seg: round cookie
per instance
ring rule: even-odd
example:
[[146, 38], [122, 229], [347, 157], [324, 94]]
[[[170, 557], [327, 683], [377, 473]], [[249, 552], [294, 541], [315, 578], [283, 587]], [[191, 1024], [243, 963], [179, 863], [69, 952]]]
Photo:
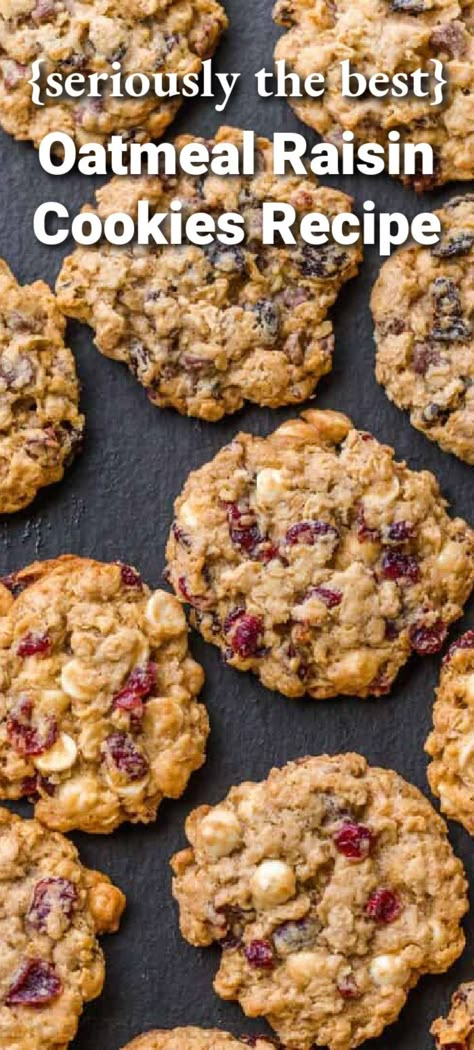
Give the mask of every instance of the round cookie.
[[224, 999], [238, 1000], [247, 1016], [265, 1016], [288, 1050], [308, 1050], [316, 1046], [347, 1050], [378, 1034], [399, 1015], [408, 993], [423, 974], [445, 972], [461, 952], [465, 941], [459, 922], [467, 909], [466, 886], [462, 866], [452, 853], [444, 822], [417, 789], [390, 770], [372, 768], [357, 754], [301, 759], [271, 773], [266, 781], [235, 786], [218, 806], [201, 806], [188, 817], [185, 830], [192, 846], [173, 857], [174, 893], [179, 905], [181, 932], [192, 945], [205, 946], [217, 941], [223, 950], [214, 990]]
[[21, 288], [6, 263], [0, 260], [0, 513], [11, 513], [31, 504], [39, 489], [60, 480], [81, 444], [84, 418], [79, 412], [79, 388], [73, 355], [64, 344], [65, 321], [49, 288], [42, 280]]
[[437, 1050], [474, 1050], [474, 982], [468, 982], [461, 985], [452, 997], [450, 1011], [447, 1019], [440, 1018], [435, 1021], [431, 1028], [431, 1033], [434, 1037]]
[[106, 876], [83, 867], [73, 844], [61, 835], [47, 830], [36, 820], [23, 820], [0, 807], [0, 871], [2, 882], [0, 913], [0, 1029], [2, 1046], [11, 1050], [64, 1050], [75, 1036], [84, 1004], [100, 995], [105, 977], [104, 957], [96, 935], [117, 931], [126, 899]]
[[371, 301], [377, 346], [376, 375], [389, 397], [401, 408], [409, 411], [412, 425], [449, 452], [474, 465], [474, 334], [472, 322], [474, 311], [474, 194], [452, 199], [438, 212], [443, 228], [443, 235], [438, 245], [431, 249], [414, 245], [400, 250], [384, 264], [374, 288]]
[[106, 143], [113, 134], [122, 135], [126, 142], [142, 142], [161, 137], [179, 109], [180, 98], [160, 99], [153, 92], [143, 98], [113, 98], [107, 90], [99, 97], [73, 98], [63, 94], [59, 99], [47, 99], [43, 108], [33, 104], [30, 84], [32, 62], [39, 59], [43, 75], [58, 74], [66, 77], [74, 73], [113, 75], [115, 62], [124, 76], [139, 72], [152, 77], [156, 74], [167, 76], [174, 73], [180, 81], [185, 74], [200, 73], [204, 59], [211, 57], [228, 22], [222, 6], [215, 0], [127, 0], [126, 4], [113, 0], [88, 0], [84, 3], [70, 3], [66, 0], [3, 0], [0, 22], [0, 125], [19, 140], [32, 140], [36, 147], [49, 132], [69, 134], [79, 147], [89, 142]]
[[442, 811], [450, 818], [461, 822], [470, 834], [474, 834], [474, 630], [470, 630], [455, 641], [450, 648], [444, 660], [433, 712], [434, 729], [428, 738], [425, 749], [432, 760], [428, 767], [428, 778], [433, 793], [440, 799]]
[[219, 646], [230, 666], [255, 672], [266, 686], [288, 696], [383, 695], [389, 691], [397, 673], [412, 652], [435, 653], [443, 646], [449, 624], [459, 617], [474, 583], [474, 533], [463, 520], [449, 518], [435, 478], [428, 472], [415, 472], [394, 460], [393, 449], [379, 444], [369, 433], [356, 430], [348, 417], [332, 411], [312, 411], [282, 425], [266, 439], [241, 433], [210, 462], [191, 474], [175, 505], [175, 519], [167, 546], [168, 576], [179, 598], [193, 606], [193, 622], [206, 640]]
[[188, 654], [187, 626], [183, 610], [174, 597], [160, 590], [151, 592], [134, 568], [67, 556], [52, 562], [38, 563], [4, 581], [16, 596], [10, 610], [0, 622], [0, 674], [2, 681], [0, 716], [0, 797], [11, 799], [27, 796], [35, 800], [35, 815], [50, 828], [65, 831], [74, 829], [103, 834], [113, 831], [122, 821], [152, 822], [163, 797], [177, 798], [183, 793], [192, 772], [203, 764], [209, 726], [205, 708], [195, 701], [203, 682], [203, 670]]
[[[454, 180], [471, 180], [474, 172], [474, 137], [472, 113], [474, 85], [474, 47], [472, 6], [469, 0], [358, 0], [357, 5], [348, 0], [278, 0], [274, 9], [275, 21], [289, 30], [277, 43], [274, 56], [302, 78], [317, 72], [325, 74], [325, 96], [316, 99], [305, 96], [289, 100], [298, 117], [321, 134], [325, 140], [341, 146], [344, 132], [353, 132], [356, 145], [373, 141], [388, 147], [390, 132], [398, 132], [402, 143], [429, 143], [435, 152], [433, 176], [419, 174], [403, 177], [421, 191]], [[359, 99], [344, 97], [341, 92], [341, 60], [349, 60], [351, 71], [364, 74], [367, 79], [378, 73], [411, 75], [417, 68], [433, 74], [433, 60], [441, 60], [449, 84], [442, 107], [432, 105], [432, 98], [417, 98], [411, 93], [406, 97], [376, 98], [367, 91]]]
[[[140, 198], [150, 201], [151, 214], [167, 212], [174, 198], [183, 202], [183, 215], [204, 212], [216, 218], [224, 212], [239, 212], [245, 219], [246, 241], [242, 246], [226, 246], [216, 241], [202, 248], [189, 244], [177, 247], [132, 247], [120, 252], [105, 242], [94, 247], [76, 249], [64, 264], [57, 281], [57, 292], [62, 311], [93, 327], [97, 348], [107, 356], [126, 363], [157, 406], [172, 406], [182, 413], [213, 421], [241, 408], [245, 400], [272, 407], [302, 402], [313, 395], [319, 379], [331, 370], [334, 335], [328, 313], [343, 283], [356, 274], [361, 251], [357, 245], [346, 249], [333, 244], [316, 248], [300, 242], [294, 247], [262, 245], [262, 202], [273, 201], [292, 204], [300, 216], [313, 210], [332, 216], [351, 209], [351, 199], [339, 191], [319, 186], [314, 177], [284, 178], [273, 176], [273, 153], [269, 140], [257, 139], [257, 171], [254, 177], [219, 177], [213, 174], [197, 179], [181, 174], [176, 179], [115, 177], [97, 195], [97, 210], [102, 219], [115, 210], [135, 216]], [[229, 142], [240, 148], [243, 132], [225, 126], [216, 134], [215, 143]], [[178, 152], [188, 143], [204, 142], [185, 135], [175, 142]]]
[[238, 1039], [219, 1030], [204, 1030], [192, 1027], [169, 1030], [161, 1030], [151, 1031], [132, 1040], [123, 1050], [240, 1050], [245, 1046], [250, 1046], [258, 1050], [274, 1050], [274, 1043], [262, 1037], [245, 1037]]

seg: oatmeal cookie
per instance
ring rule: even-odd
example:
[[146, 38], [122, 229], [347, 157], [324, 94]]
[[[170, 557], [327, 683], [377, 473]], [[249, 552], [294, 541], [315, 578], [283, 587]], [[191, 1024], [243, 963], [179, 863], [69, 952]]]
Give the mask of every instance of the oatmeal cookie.
[[179, 905], [181, 932], [192, 945], [205, 946], [218, 941], [223, 951], [214, 989], [223, 999], [238, 1000], [248, 1017], [265, 1016], [288, 1050], [309, 1050], [316, 1045], [345, 1050], [377, 1035], [398, 1016], [409, 991], [423, 974], [445, 972], [461, 952], [465, 941], [459, 922], [467, 909], [466, 886], [462, 865], [451, 852], [445, 824], [422, 794], [393, 771], [369, 767], [363, 757], [351, 755], [308, 757], [273, 770], [266, 781], [235, 786], [218, 806], [202, 806], [189, 815], [185, 828], [191, 847], [173, 857], [174, 893]]
[[452, 644], [444, 660], [433, 713], [434, 728], [426, 743], [426, 750], [432, 760], [428, 768], [428, 777], [432, 791], [440, 799], [442, 811], [450, 818], [461, 822], [470, 834], [474, 836], [474, 630], [469, 630]]
[[474, 1050], [474, 983], [469, 982], [461, 985], [458, 990], [453, 996], [451, 1002], [451, 1009], [447, 1019], [440, 1018], [432, 1024], [431, 1032], [435, 1038], [437, 1050]]
[[30, 504], [41, 488], [60, 480], [81, 444], [84, 420], [78, 409], [79, 388], [73, 355], [64, 344], [65, 321], [48, 286], [41, 281], [21, 288], [5, 262], [0, 259], [0, 513], [12, 513]]
[[219, 646], [230, 666], [255, 672], [266, 686], [290, 696], [379, 695], [388, 693], [397, 673], [412, 652], [435, 653], [443, 646], [449, 623], [458, 618], [474, 584], [474, 533], [463, 520], [449, 518], [435, 478], [428, 472], [415, 472], [395, 460], [392, 448], [379, 444], [369, 433], [356, 430], [348, 418], [337, 412], [312, 410], [280, 427], [266, 439], [241, 433], [210, 462], [191, 474], [175, 505], [175, 518], [167, 548], [169, 578], [179, 598], [193, 607], [193, 622], [206, 640]]
[[[351, 199], [337, 190], [319, 186], [313, 177], [274, 177], [271, 143], [261, 137], [258, 142], [258, 170], [254, 177], [208, 177], [196, 179], [181, 174], [177, 179], [116, 177], [97, 194], [98, 212], [102, 218], [117, 210], [136, 217], [139, 199], [148, 198], [152, 212], [167, 212], [172, 199], [182, 200], [184, 213], [206, 212], [216, 218], [225, 211], [239, 211], [245, 219], [246, 240], [243, 246], [226, 246], [215, 241], [203, 249], [188, 243], [180, 247], [134, 246], [120, 252], [105, 242], [91, 248], [78, 248], [65, 262], [56, 285], [62, 311], [93, 327], [97, 348], [107, 356], [126, 363], [145, 388], [154, 405], [175, 407], [179, 412], [213, 421], [242, 407], [245, 400], [272, 407], [301, 402], [313, 395], [319, 379], [331, 369], [334, 340], [332, 324], [327, 315], [343, 283], [356, 274], [360, 251], [358, 246], [345, 249], [333, 244], [317, 249], [301, 242], [296, 247], [262, 246], [262, 202], [267, 201], [290, 202], [299, 214], [316, 211], [332, 216], [351, 209]], [[214, 140], [242, 145], [242, 131], [222, 127]], [[177, 150], [196, 140], [185, 135], [176, 141]]]
[[123, 1050], [241, 1050], [245, 1046], [250, 1046], [258, 1050], [274, 1050], [274, 1043], [266, 1038], [250, 1037], [238, 1039], [219, 1030], [206, 1030], [188, 1027], [170, 1030], [151, 1031], [134, 1039]]
[[473, 327], [474, 307], [474, 194], [450, 200], [438, 214], [442, 222], [443, 234], [439, 244], [431, 249], [413, 245], [402, 249], [384, 264], [374, 288], [371, 301], [377, 345], [376, 374], [388, 395], [399, 407], [409, 411], [412, 425], [449, 452], [474, 465], [474, 336]]
[[[468, 0], [357, 0], [291, 0], [278, 0], [274, 9], [275, 21], [289, 30], [277, 43], [275, 55], [302, 78], [316, 72], [325, 74], [326, 90], [323, 98], [315, 99], [305, 96], [289, 100], [298, 117], [321, 134], [327, 140], [341, 146], [343, 132], [353, 132], [357, 146], [368, 141], [388, 146], [390, 131], [398, 131], [402, 142], [428, 143], [433, 147], [435, 161], [433, 176], [406, 176], [405, 181], [413, 183], [417, 189], [430, 189], [452, 180], [468, 180], [474, 177], [474, 47], [472, 3]], [[433, 74], [433, 59], [442, 61], [448, 85], [443, 106], [431, 106], [432, 98], [416, 98], [412, 93], [404, 98], [377, 99], [367, 91], [360, 99], [342, 97], [341, 88], [341, 61], [350, 60], [351, 71], [364, 74], [366, 78], [378, 73], [393, 75], [422, 69]]]
[[0, 875], [2, 882], [0, 936], [0, 1045], [7, 1050], [63, 1050], [75, 1036], [84, 1004], [100, 995], [105, 977], [104, 957], [96, 935], [117, 931], [126, 899], [106, 876], [83, 867], [73, 844], [61, 835], [47, 830], [37, 820], [23, 820], [0, 807]]
[[113, 98], [107, 90], [99, 97], [46, 99], [45, 107], [34, 106], [29, 81], [32, 61], [40, 59], [44, 75], [82, 73], [114, 74], [113, 62], [119, 62], [123, 76], [139, 72], [149, 76], [175, 74], [179, 81], [185, 74], [199, 73], [203, 60], [212, 56], [227, 24], [225, 12], [217, 0], [127, 0], [126, 4], [110, 0], [2, 0], [0, 19], [0, 122], [5, 130], [20, 140], [32, 140], [37, 147], [49, 132], [62, 132], [70, 135], [78, 146], [91, 142], [106, 143], [113, 134], [122, 135], [126, 141], [144, 142], [161, 136], [179, 109], [180, 98], [161, 99], [152, 93], [143, 98]]
[[163, 797], [177, 798], [183, 793], [190, 775], [203, 764], [209, 725], [205, 708], [195, 700], [204, 680], [201, 667], [189, 656], [185, 615], [174, 596], [159, 590], [151, 592], [134, 569], [124, 564], [106, 564], [67, 555], [52, 562], [38, 563], [3, 581], [16, 595], [10, 611], [0, 620], [0, 797], [11, 799], [30, 796], [36, 800], [35, 814], [46, 826], [62, 831], [76, 829], [96, 833], [112, 832], [122, 821], [151, 822]]

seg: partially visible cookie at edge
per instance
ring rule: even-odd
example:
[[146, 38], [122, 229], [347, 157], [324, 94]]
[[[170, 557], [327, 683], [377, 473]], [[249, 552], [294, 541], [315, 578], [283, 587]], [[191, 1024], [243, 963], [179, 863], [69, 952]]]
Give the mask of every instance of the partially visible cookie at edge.
[[466, 982], [459, 987], [452, 997], [450, 1011], [447, 1018], [438, 1018], [431, 1027], [431, 1033], [434, 1037], [437, 1050], [474, 1050], [474, 982]]
[[264, 1037], [249, 1037], [237, 1038], [229, 1034], [216, 1029], [208, 1030], [191, 1027], [168, 1030], [155, 1030], [144, 1034], [133, 1040], [122, 1050], [240, 1050], [244, 1047], [251, 1047], [255, 1050], [275, 1050], [275, 1042]]
[[89, 559], [67, 556], [51, 562], [38, 563], [3, 580], [15, 597], [0, 622], [0, 797], [11, 799], [32, 797], [37, 818], [50, 827], [62, 831], [78, 829], [95, 833], [112, 832], [122, 821], [145, 822], [153, 821], [163, 797], [177, 798], [183, 793], [192, 772], [203, 764], [209, 727], [206, 709], [196, 700], [203, 682], [203, 670], [189, 655], [187, 623], [181, 606], [173, 595], [146, 587], [137, 571], [128, 565], [100, 563]]
[[240, 433], [208, 463], [191, 473], [175, 505], [175, 517], [167, 547], [168, 574], [178, 598], [192, 607], [192, 622], [207, 641], [219, 646], [229, 666], [254, 672], [267, 687], [291, 697], [325, 698], [342, 694], [364, 697], [388, 694], [398, 672], [413, 651], [422, 655], [438, 652], [444, 644], [449, 624], [458, 618], [474, 584], [474, 532], [464, 520], [450, 518], [433, 474], [413, 471], [395, 460], [393, 451], [365, 431], [358, 431], [347, 417], [337, 412], [312, 410], [284, 424], [266, 438]]
[[442, 238], [433, 248], [412, 245], [401, 249], [384, 264], [374, 288], [371, 301], [377, 346], [376, 375], [392, 401], [409, 412], [412, 425], [445, 449], [474, 466], [474, 194], [452, 198], [437, 214], [442, 222]]
[[[314, 395], [319, 380], [331, 370], [334, 343], [333, 326], [328, 314], [343, 284], [356, 274], [361, 253], [360, 246], [342, 247], [333, 242], [317, 247], [304, 243], [295, 230], [296, 246], [263, 245], [262, 206], [264, 202], [288, 203], [295, 208], [298, 218], [314, 210], [330, 218], [351, 210], [351, 198], [337, 190], [319, 185], [314, 177], [282, 177], [273, 175], [273, 149], [268, 139], [258, 138], [255, 176], [201, 176], [115, 178], [98, 191], [96, 210], [103, 221], [112, 212], [122, 211], [136, 219], [139, 200], [150, 201], [150, 214], [168, 212], [173, 199], [181, 200], [183, 220], [200, 211], [216, 219], [225, 212], [239, 213], [245, 221], [245, 242], [234, 246], [214, 241], [202, 248], [188, 242], [180, 246], [131, 245], [120, 251], [104, 241], [92, 247], [78, 247], [65, 261], [55, 287], [63, 312], [91, 326], [101, 354], [125, 363], [145, 388], [152, 403], [161, 407], [170, 406], [184, 414], [214, 421], [241, 408], [246, 400], [269, 407], [300, 403]], [[222, 127], [213, 140], [242, 149], [242, 133], [239, 129]], [[178, 152], [186, 145], [204, 140], [182, 135], [175, 143]]]
[[49, 831], [36, 820], [25, 820], [0, 807], [0, 874], [2, 882], [0, 905], [0, 1037], [2, 1047], [9, 1050], [65, 1050], [75, 1035], [84, 1005], [101, 994], [105, 975], [104, 957], [97, 939], [98, 935], [117, 931], [125, 903], [124, 895], [101, 873], [87, 869], [81, 863], [75, 846], [60, 834]]
[[432, 791], [440, 800], [442, 811], [450, 818], [461, 822], [470, 834], [474, 836], [474, 630], [470, 630], [453, 642], [444, 660], [433, 712], [434, 727], [426, 743], [426, 750], [431, 759], [427, 772]]
[[181, 106], [180, 97], [159, 98], [152, 90], [143, 97], [115, 97], [100, 84], [101, 95], [87, 95], [87, 83], [82, 98], [68, 96], [63, 92], [59, 98], [48, 98], [41, 107], [34, 104], [30, 84], [32, 60], [40, 61], [43, 75], [100, 74], [117, 74], [117, 65], [123, 77], [136, 73], [147, 74], [153, 80], [155, 74], [163, 76], [165, 85], [173, 74], [180, 80], [186, 74], [199, 74], [204, 60], [211, 57], [228, 22], [223, 7], [215, 0], [127, 0], [126, 4], [113, 0], [92, 0], [80, 5], [61, 0], [3, 0], [0, 15], [0, 123], [7, 132], [21, 140], [31, 140], [37, 147], [48, 133], [67, 133], [80, 146], [90, 142], [106, 143], [113, 134], [122, 135], [125, 142], [144, 142], [161, 137]]
[[409, 992], [423, 974], [446, 972], [462, 951], [465, 939], [459, 922], [467, 909], [466, 883], [461, 862], [452, 853], [445, 824], [425, 797], [394, 771], [370, 767], [359, 754], [307, 757], [270, 772], [266, 781], [236, 785], [219, 804], [195, 809], [185, 822], [189, 847], [173, 857], [173, 891], [179, 905], [181, 933], [191, 945], [203, 947], [216, 943], [222, 951], [214, 988], [224, 1000], [237, 1000], [248, 1017], [265, 1017], [288, 1050], [312, 1050], [317, 1046], [348, 1050], [379, 1034], [398, 1017]]
[[79, 411], [79, 386], [73, 354], [64, 343], [65, 320], [49, 287], [42, 280], [21, 288], [4, 260], [0, 260], [0, 513], [14, 513], [32, 502], [40, 489], [62, 479], [64, 472], [81, 446], [84, 418]]

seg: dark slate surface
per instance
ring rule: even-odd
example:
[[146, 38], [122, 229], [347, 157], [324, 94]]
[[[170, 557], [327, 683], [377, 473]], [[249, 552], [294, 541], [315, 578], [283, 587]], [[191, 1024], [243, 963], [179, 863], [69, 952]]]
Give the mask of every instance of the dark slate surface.
[[[118, 1050], [133, 1036], [150, 1027], [192, 1024], [223, 1027], [236, 1034], [265, 1031], [264, 1023], [246, 1021], [236, 1004], [223, 1004], [211, 990], [218, 959], [217, 950], [195, 950], [181, 941], [170, 891], [169, 856], [184, 844], [183, 823], [192, 806], [218, 801], [232, 784], [246, 778], [264, 778], [271, 766], [308, 753], [360, 750], [370, 761], [394, 768], [427, 792], [423, 743], [429, 730], [431, 706], [440, 658], [413, 659], [401, 675], [391, 697], [374, 702], [343, 699], [317, 703], [290, 701], [268, 692], [251, 677], [223, 667], [218, 652], [193, 635], [192, 650], [205, 667], [207, 682], [204, 693], [213, 725], [208, 760], [181, 801], [163, 805], [157, 825], [142, 829], [125, 827], [109, 838], [76, 836], [84, 861], [109, 873], [126, 892], [130, 903], [121, 934], [104, 943], [109, 968], [103, 997], [87, 1008], [73, 1050]], [[151, 407], [142, 389], [123, 367], [104, 359], [94, 349], [89, 331], [73, 323], [69, 331], [83, 386], [83, 407], [87, 415], [87, 437], [84, 452], [63, 483], [42, 494], [27, 512], [0, 521], [1, 573], [9, 572], [34, 560], [70, 551], [106, 560], [120, 558], [138, 566], [151, 585], [159, 585], [173, 501], [189, 471], [208, 460], [241, 427], [264, 435], [293, 413], [265, 411], [252, 406], [219, 424], [200, 423]], [[347, 411], [357, 423], [392, 445], [411, 467], [433, 469], [456, 513], [469, 517], [473, 494], [470, 468], [440, 450], [411, 428], [407, 417], [390, 404], [374, 377], [374, 349], [368, 301], [381, 259], [369, 248], [360, 275], [343, 293], [334, 314], [337, 343], [333, 372], [320, 386], [318, 405]], [[32, 233], [33, 211], [43, 200], [62, 200], [74, 212], [93, 195], [95, 180], [76, 174], [54, 179], [42, 172], [34, 149], [0, 135], [1, 181], [0, 251], [24, 283], [42, 277], [53, 284], [67, 246], [56, 249], [39, 246]], [[232, 26], [216, 62], [220, 71], [243, 71], [245, 75], [223, 119], [268, 135], [277, 130], [303, 130], [284, 101], [257, 100], [252, 74], [264, 64], [271, 69], [273, 43], [278, 33], [271, 20], [271, 0], [226, 0]], [[376, 1050], [429, 1050], [433, 1043], [427, 1032], [432, 1019], [445, 1009], [458, 980], [473, 975], [474, 923], [472, 916], [466, 923], [468, 946], [461, 961], [448, 975], [424, 979], [412, 994], [399, 1022], [371, 1046]], [[421, 200], [393, 180], [356, 177], [331, 180], [361, 202], [372, 197], [380, 210], [401, 210], [410, 216], [439, 204], [463, 187], [452, 186]], [[174, 126], [179, 131], [212, 134], [222, 120], [209, 103], [188, 103]], [[474, 877], [474, 848], [466, 833], [454, 823], [450, 829], [452, 843]]]

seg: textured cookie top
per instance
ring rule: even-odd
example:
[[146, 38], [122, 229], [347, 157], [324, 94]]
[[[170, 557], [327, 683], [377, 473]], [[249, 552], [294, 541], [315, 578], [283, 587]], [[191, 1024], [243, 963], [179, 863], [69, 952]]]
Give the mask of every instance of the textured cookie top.
[[460, 821], [470, 834], [474, 834], [474, 631], [470, 630], [454, 642], [445, 658], [433, 712], [434, 728], [426, 743], [426, 751], [433, 758], [428, 768], [428, 777], [433, 793], [440, 798], [442, 810], [451, 818]]
[[97, 997], [102, 989], [105, 972], [103, 955], [97, 940], [97, 934], [116, 931], [125, 903], [123, 895], [104, 875], [84, 868], [72, 843], [59, 834], [50, 832], [36, 821], [21, 819], [0, 808], [0, 876], [2, 883], [0, 902], [0, 1031], [2, 1047], [9, 1050], [64, 1050], [75, 1035], [84, 1003]]
[[266, 1039], [249, 1037], [241, 1040], [219, 1030], [205, 1030], [189, 1027], [175, 1029], [171, 1031], [152, 1031], [138, 1037], [125, 1047], [124, 1050], [241, 1050], [245, 1046], [250, 1046], [258, 1050], [274, 1050], [273, 1044]]
[[421, 654], [438, 652], [445, 640], [448, 624], [458, 617], [474, 583], [474, 534], [463, 520], [449, 518], [434, 476], [427, 472], [415, 472], [393, 459], [393, 449], [379, 444], [370, 434], [356, 430], [347, 417], [335, 412], [308, 411], [264, 439], [241, 433], [209, 463], [191, 474], [175, 506], [175, 518], [167, 549], [169, 577], [179, 597], [193, 606], [193, 621], [206, 639], [220, 646], [230, 666], [254, 671], [268, 687], [292, 696], [328, 697], [342, 693], [361, 696], [387, 694], [398, 671], [413, 650]]
[[195, 946], [219, 942], [224, 950], [214, 988], [225, 999], [238, 1000], [248, 1016], [266, 1016], [285, 1046], [293, 1050], [309, 1050], [313, 1045], [345, 1050], [377, 1035], [398, 1016], [408, 992], [423, 973], [445, 971], [461, 952], [465, 940], [458, 924], [467, 907], [462, 865], [452, 854], [444, 823], [421, 793], [392, 771], [368, 767], [363, 757], [352, 755], [303, 759], [271, 772], [266, 781], [235, 786], [218, 806], [197, 808], [187, 820], [186, 831], [191, 847], [173, 857], [174, 892], [179, 904], [182, 935]]
[[440, 243], [431, 249], [414, 245], [400, 250], [383, 266], [371, 297], [377, 345], [376, 375], [391, 399], [400, 407], [409, 410], [412, 424], [448, 452], [452, 452], [469, 463], [474, 464], [474, 335], [472, 321], [474, 310], [474, 194], [450, 200], [438, 213], [444, 232]]
[[79, 388], [73, 355], [64, 344], [65, 321], [48, 286], [39, 280], [30, 286], [20, 287], [5, 262], [0, 261], [0, 513], [9, 513], [27, 506], [43, 486], [59, 481], [81, 442], [84, 419], [78, 410]]
[[63, 831], [76, 828], [95, 833], [112, 832], [122, 821], [147, 822], [154, 819], [162, 797], [180, 797], [192, 772], [203, 764], [209, 723], [204, 707], [195, 701], [203, 680], [202, 668], [188, 655], [187, 627], [182, 608], [173, 596], [162, 591], [151, 592], [131, 566], [105, 564], [71, 556], [32, 566], [6, 581], [17, 597], [1, 623], [0, 673], [3, 681], [0, 699], [0, 796], [8, 799], [35, 795], [37, 817], [48, 826]]
[[447, 1019], [440, 1018], [432, 1024], [431, 1032], [435, 1038], [436, 1047], [440, 1050], [474, 1050], [474, 983], [470, 982], [461, 985], [452, 998], [450, 1012]]
[[112, 64], [119, 61], [123, 75], [140, 72], [152, 78], [157, 73], [164, 75], [176, 74], [180, 80], [186, 74], [199, 72], [204, 59], [211, 57], [228, 22], [222, 6], [214, 0], [127, 0], [126, 4], [113, 0], [2, 0], [0, 14], [0, 122], [5, 130], [19, 139], [30, 139], [38, 146], [45, 135], [53, 131], [70, 134], [79, 145], [89, 142], [106, 142], [112, 134], [121, 134], [129, 141], [145, 141], [160, 137], [175, 115], [180, 105], [180, 99], [160, 99], [153, 93], [141, 99], [111, 97], [107, 89], [100, 98], [71, 98], [49, 99], [44, 107], [34, 106], [28, 81], [31, 76], [31, 62], [40, 59], [44, 74], [58, 73], [65, 77], [73, 73], [116, 73]]
[[[357, 246], [345, 249], [333, 243], [316, 248], [300, 242], [294, 247], [262, 246], [262, 202], [269, 201], [291, 203], [299, 216], [315, 210], [331, 217], [351, 209], [351, 199], [339, 191], [319, 186], [314, 178], [274, 177], [271, 144], [265, 139], [258, 139], [258, 171], [254, 177], [219, 177], [212, 174], [195, 180], [183, 174], [176, 178], [115, 178], [97, 194], [97, 209], [102, 218], [117, 210], [135, 216], [140, 198], [150, 201], [151, 214], [167, 212], [173, 198], [182, 201], [185, 217], [200, 211], [217, 218], [224, 212], [239, 212], [245, 220], [246, 239], [242, 246], [225, 246], [216, 241], [203, 249], [188, 243], [180, 247], [132, 246], [119, 252], [105, 242], [94, 248], [79, 248], [65, 261], [56, 286], [62, 310], [94, 328], [97, 348], [106, 355], [126, 363], [146, 389], [153, 404], [175, 407], [182, 413], [213, 421], [242, 407], [246, 399], [269, 407], [300, 402], [312, 395], [321, 376], [332, 368], [333, 326], [326, 316], [344, 282], [356, 274], [360, 251]], [[242, 131], [222, 127], [214, 141], [242, 145]], [[179, 152], [187, 143], [205, 141], [184, 136], [175, 141]]]
[[[431, 144], [435, 153], [434, 176], [408, 176], [418, 189], [428, 189], [454, 179], [472, 179], [474, 172], [474, 137], [472, 111], [474, 84], [474, 48], [472, 4], [467, 0], [359, 0], [356, 4], [351, 0], [278, 0], [274, 9], [275, 21], [289, 30], [276, 45], [275, 56], [303, 78], [314, 72], [323, 73], [327, 81], [324, 98], [289, 99], [299, 117], [328, 140], [341, 145], [343, 131], [353, 131], [358, 143], [374, 141], [387, 145], [389, 132], [396, 129], [406, 142]], [[441, 107], [431, 105], [432, 98], [398, 97], [375, 98], [367, 92], [358, 100], [341, 95], [341, 60], [350, 60], [351, 69], [368, 77], [383, 71], [391, 77], [398, 72], [412, 74], [417, 68], [433, 73], [433, 59], [442, 60], [450, 88]]]

